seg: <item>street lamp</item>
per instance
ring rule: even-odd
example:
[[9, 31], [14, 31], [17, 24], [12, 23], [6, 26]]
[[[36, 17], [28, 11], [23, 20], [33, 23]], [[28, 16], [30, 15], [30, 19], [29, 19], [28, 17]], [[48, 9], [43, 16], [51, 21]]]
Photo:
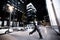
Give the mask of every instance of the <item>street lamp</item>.
[[8, 8], [8, 10], [11, 14], [13, 12], [14, 8], [14, 7], [9, 4], [7, 4]]
[[[7, 4], [8, 8], [8, 12], [10, 13], [9, 22], [9, 26], [10, 27], [11, 15], [14, 9], [14, 7], [9, 4]], [[8, 27], [8, 32], [9, 30], [9, 29]]]

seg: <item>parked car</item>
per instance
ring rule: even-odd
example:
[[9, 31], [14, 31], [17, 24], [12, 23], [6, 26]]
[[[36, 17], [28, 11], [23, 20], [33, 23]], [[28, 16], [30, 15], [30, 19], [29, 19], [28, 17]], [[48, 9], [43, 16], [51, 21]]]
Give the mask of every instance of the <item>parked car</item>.
[[24, 27], [13, 27], [13, 30], [17, 31], [24, 30]]
[[3, 28], [0, 28], [0, 34], [6, 34], [14, 31], [13, 30], [12, 28], [7, 29], [5, 28], [1, 29]]

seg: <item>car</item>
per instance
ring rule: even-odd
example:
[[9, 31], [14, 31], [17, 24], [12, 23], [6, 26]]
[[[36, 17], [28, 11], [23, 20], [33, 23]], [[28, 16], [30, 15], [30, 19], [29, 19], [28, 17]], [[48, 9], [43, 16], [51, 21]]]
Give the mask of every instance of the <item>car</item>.
[[33, 29], [34, 27], [33, 22], [32, 24], [28, 24], [26, 28], [27, 29]]
[[0, 34], [6, 34], [14, 31], [12, 30], [14, 29], [10, 28], [8, 29], [4, 28], [0, 28]]
[[18, 31], [24, 30], [24, 27], [13, 27], [13, 30]]

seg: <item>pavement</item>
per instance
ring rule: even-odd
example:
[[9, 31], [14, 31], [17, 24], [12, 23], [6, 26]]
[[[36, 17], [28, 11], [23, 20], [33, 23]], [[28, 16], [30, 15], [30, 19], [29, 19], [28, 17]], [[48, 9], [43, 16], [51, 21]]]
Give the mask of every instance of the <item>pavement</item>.
[[57, 34], [52, 28], [44, 27], [40, 27], [40, 30], [43, 37], [43, 39], [39, 39], [39, 36], [37, 31], [35, 32], [31, 35], [29, 35], [29, 32], [33, 30], [29, 29], [28, 31], [18, 31], [11, 33], [3, 35], [0, 35], [0, 40], [60, 40], [60, 36], [58, 35]]

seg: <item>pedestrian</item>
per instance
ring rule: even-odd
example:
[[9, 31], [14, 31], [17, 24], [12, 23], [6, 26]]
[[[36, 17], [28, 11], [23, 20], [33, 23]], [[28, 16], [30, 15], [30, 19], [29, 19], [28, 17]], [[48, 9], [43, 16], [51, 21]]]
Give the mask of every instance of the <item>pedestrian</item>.
[[38, 32], [40, 40], [41, 39], [43, 38], [41, 34], [40, 30], [37, 26], [35, 22], [33, 20], [33, 25], [35, 26], [33, 31], [30, 32], [29, 35], [34, 33], [36, 30]]

